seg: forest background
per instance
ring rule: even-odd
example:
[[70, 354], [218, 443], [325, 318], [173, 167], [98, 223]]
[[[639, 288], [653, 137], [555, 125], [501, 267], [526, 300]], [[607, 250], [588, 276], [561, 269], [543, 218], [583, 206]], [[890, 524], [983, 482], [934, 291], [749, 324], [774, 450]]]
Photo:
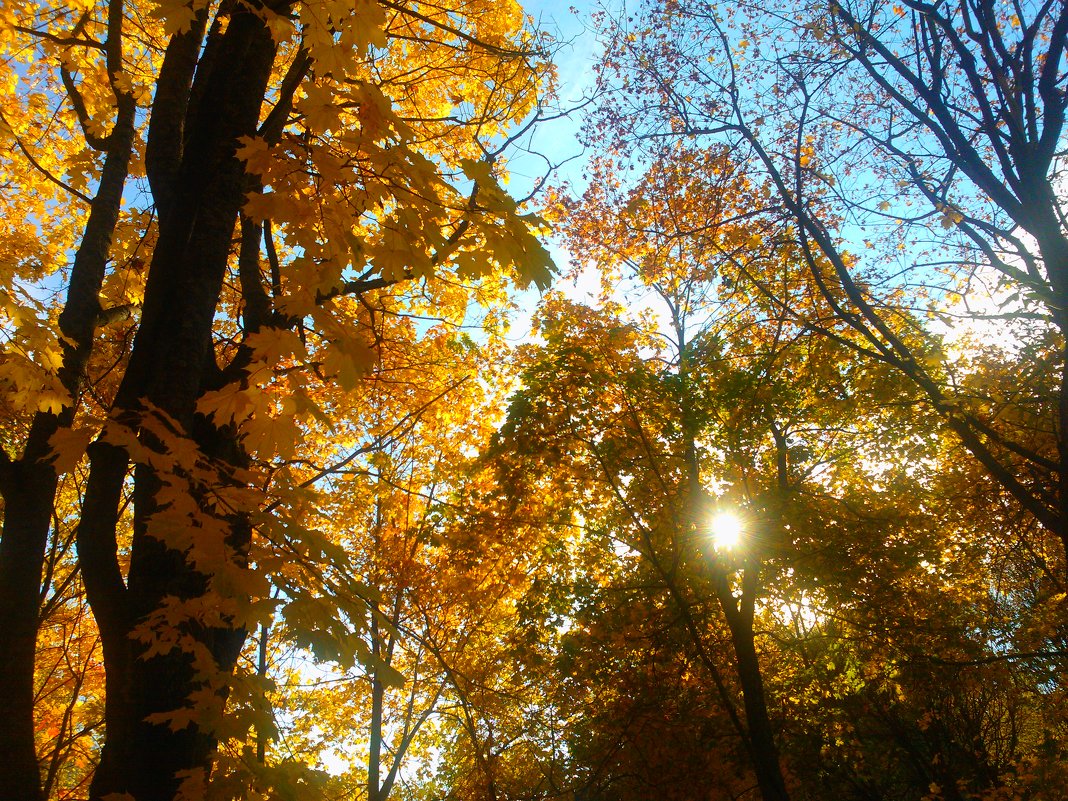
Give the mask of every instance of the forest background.
[[15, 799], [582, 799], [877, 799], [889, 801], [1056, 801], [1068, 785], [1068, 558], [1068, 226], [1064, 198], [1068, 10], [1056, 0], [924, 0], [733, 4], [663, 0], [573, 13], [544, 6], [582, 31], [555, 35], [514, 3], [305, 0], [8, 1], [0, 9], [0, 334], [0, 487], [4, 517], [0, 555], [0, 797]]

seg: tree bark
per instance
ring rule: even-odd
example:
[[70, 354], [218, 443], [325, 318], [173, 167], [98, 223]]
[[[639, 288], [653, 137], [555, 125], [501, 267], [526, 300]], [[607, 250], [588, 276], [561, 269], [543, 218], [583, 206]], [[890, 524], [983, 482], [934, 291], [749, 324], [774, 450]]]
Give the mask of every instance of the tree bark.
[[[165, 198], [158, 239], [147, 281], [142, 318], [112, 415], [112, 424], [134, 428], [147, 416], [162, 412], [213, 466], [221, 481], [244, 461], [233, 431], [218, 430], [195, 414], [197, 398], [219, 382], [212, 341], [212, 327], [246, 185], [244, 167], [234, 154], [240, 137], [254, 135], [276, 51], [275, 44], [257, 8], [234, 3], [227, 26], [214, 24], [200, 60], [190, 91], [183, 89], [189, 69], [189, 42], [177, 36], [169, 46], [182, 52], [165, 60], [158, 83], [178, 87], [168, 98], [196, 98], [200, 114], [172, 106], [153, 109], [152, 126], [165, 126], [168, 135], [148, 138], [173, 154], [180, 130], [181, 160], [177, 170], [158, 170], [152, 190]], [[186, 556], [152, 535], [149, 522], [155, 513], [167, 510], [156, 495], [169, 476], [157, 465], [139, 463], [134, 466], [134, 528], [129, 573], [124, 583], [115, 558], [116, 511], [131, 457], [120, 447], [103, 441], [96, 443], [78, 539], [88, 597], [101, 629], [107, 679], [106, 740], [89, 795], [95, 800], [113, 793], [128, 793], [139, 801], [171, 801], [185, 777], [208, 780], [216, 740], [209, 726], [197, 719], [176, 730], [147, 718], [187, 707], [191, 694], [204, 688], [204, 677], [187, 651], [177, 648], [148, 657], [142, 644], [130, 638], [134, 628], [170, 597], [183, 601], [203, 595], [208, 578], [188, 563]], [[231, 675], [246, 632], [238, 627], [212, 627], [193, 621], [181, 624], [179, 633], [212, 658], [218, 677]], [[246, 558], [251, 532], [238, 515], [223, 520], [200, 499], [199, 514], [222, 532], [232, 558], [239, 563]], [[140, 445], [164, 455], [166, 446], [143, 426], [138, 433]], [[175, 474], [171, 477], [196, 485], [196, 477]], [[270, 10], [283, 13], [289, 5], [276, 2]]]
[[729, 583], [728, 574], [721, 566], [716, 566], [713, 581], [716, 595], [729, 628], [736, 662], [736, 672], [742, 692], [749, 753], [763, 801], [790, 801], [780, 763], [780, 757], [768, 711], [759, 658], [755, 646], [754, 622], [755, 602], [759, 592], [759, 564], [754, 562], [745, 566], [742, 572], [740, 597], [735, 596]]
[[50, 466], [39, 462], [14, 465], [15, 476], [5, 483], [4, 493], [6, 504], [3, 537], [0, 544], [0, 647], [3, 657], [0, 661], [0, 703], [5, 711], [5, 721], [0, 730], [0, 782], [7, 797], [28, 800], [41, 798], [41, 782], [35, 747], [33, 710], [35, 653], [42, 569], [57, 479]]
[[[132, 96], [117, 92], [116, 123], [107, 139], [108, 147], [98, 186], [72, 268], [65, 304], [59, 319], [62, 359], [58, 377], [70, 396], [70, 404], [58, 413], [38, 412], [34, 417], [22, 452], [16, 460], [5, 464], [0, 480], [0, 492], [5, 500], [3, 532], [0, 542], [0, 655], [0, 709], [5, 710], [6, 720], [0, 730], [0, 786], [15, 799], [41, 798], [41, 778], [35, 750], [33, 712], [35, 651], [42, 591], [41, 579], [58, 478], [50, 460], [50, 439], [58, 430], [71, 426], [84, 384], [101, 308], [98, 300], [121, 207], [121, 197], [128, 173], [134, 138], [135, 103]], [[109, 55], [121, 49], [121, 3], [113, 2], [109, 9]]]

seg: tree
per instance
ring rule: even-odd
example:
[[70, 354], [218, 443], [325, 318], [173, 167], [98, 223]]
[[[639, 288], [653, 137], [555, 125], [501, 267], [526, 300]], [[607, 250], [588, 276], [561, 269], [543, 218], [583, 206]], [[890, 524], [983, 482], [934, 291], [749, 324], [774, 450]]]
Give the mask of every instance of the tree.
[[[1041, 687], [1004, 666], [996, 644], [1022, 632], [998, 623], [1009, 609], [1025, 618], [1037, 611], [1031, 603], [1010, 599], [1006, 571], [1027, 571], [1019, 554], [996, 561], [994, 556], [1020, 534], [977, 503], [962, 504], [956, 476], [953, 451], [906, 377], [858, 354], [855, 331], [828, 311], [793, 227], [764, 211], [773, 193], [751, 180], [727, 148], [672, 142], [633, 154], [615, 150], [594, 163], [582, 200], [564, 201], [561, 219], [577, 263], [600, 268], [608, 297], [627, 290], [632, 307], [654, 307], [643, 319], [607, 302], [600, 312], [557, 301], [544, 307], [543, 348], [531, 350], [503, 440], [530, 460], [518, 479], [574, 505], [590, 536], [615, 537], [646, 567], [600, 586], [609, 630], [575, 634], [606, 652], [633, 637], [653, 649], [654, 635], [620, 614], [616, 598], [631, 597], [654, 619], [663, 604], [672, 607], [706, 679], [720, 693], [713, 703], [745, 713], [732, 721], [765, 797], [821, 797], [833, 786], [859, 797], [923, 798], [937, 785], [947, 798], [1032, 791], [1029, 760], [1048, 765], [1026, 698]], [[606, 714], [593, 730], [619, 750], [593, 754], [590, 769], [606, 796], [643, 770], [619, 768], [634, 721], [620, 704], [619, 719]], [[709, 553], [696, 545], [709, 511], [725, 504], [745, 510], [752, 539], [741, 554]], [[963, 670], [959, 694], [941, 701], [929, 675]], [[638, 670], [621, 644], [614, 653], [626, 670]], [[902, 310], [896, 322], [905, 332], [918, 328]], [[1039, 658], [1057, 658], [1054, 641]], [[608, 681], [610, 687], [631, 679], [624, 673]]]
[[[409, 366], [397, 361], [367, 382], [378, 397], [367, 410], [373, 419], [356, 423], [368, 432], [390, 423], [379, 443], [337, 469], [319, 493], [317, 527], [330, 532], [332, 543], [351, 555], [351, 571], [370, 587], [372, 615], [359, 640], [365, 656], [346, 670], [309, 675], [308, 659], [275, 657], [273, 699], [284, 729], [285, 748], [273, 746], [271, 756], [330, 754], [337, 792], [366, 793], [370, 798], [412, 797], [414, 778], [428, 783], [426, 763], [442, 761], [441, 753], [484, 732], [487, 697], [510, 682], [506, 641], [510, 628], [510, 611], [538, 554], [520, 536], [500, 537], [498, 531], [515, 528], [509, 518], [493, 515], [480, 498], [485, 471], [471, 469], [469, 455], [487, 438], [495, 406], [474, 377], [494, 374], [493, 355], [470, 346], [457, 350], [451, 337], [443, 337], [418, 354], [406, 350], [394, 356], [417, 361]], [[316, 649], [317, 642], [307, 640], [307, 620], [279, 628], [272, 636], [274, 643]], [[448, 758], [450, 770], [461, 774], [460, 784], [479, 783], [482, 764], [458, 766], [459, 759]], [[427, 402], [400, 428], [395, 423], [397, 412], [409, 405], [414, 391]], [[445, 387], [427, 385], [426, 361], [450, 363], [451, 369], [437, 375]], [[509, 692], [505, 705], [511, 715], [519, 698]], [[499, 754], [479, 755], [483, 763], [493, 763]], [[321, 711], [313, 717], [298, 715], [310, 707]]]
[[[155, 11], [118, 0], [102, 5], [13, 5], [3, 14], [4, 137], [14, 145], [4, 160], [4, 217], [19, 221], [4, 233], [5, 350], [4, 403], [8, 412], [0, 479], [6, 510], [0, 552], [0, 700], [11, 717], [0, 738], [0, 783], [16, 798], [40, 797], [41, 788], [33, 742], [33, 672], [42, 568], [60, 476], [89, 440], [89, 469], [76, 515], [79, 568], [100, 634], [106, 675], [105, 741], [90, 794], [168, 799], [207, 780], [233, 670], [248, 629], [268, 620], [275, 605], [255, 547], [260, 538], [300, 537], [296, 518], [271, 514], [260, 488], [286, 485], [287, 464], [323, 447], [318, 439], [374, 364], [381, 317], [430, 310], [455, 322], [474, 278], [485, 278], [490, 293], [501, 275], [545, 283], [549, 261], [514, 202], [498, 188], [494, 163], [508, 126], [534, 110], [538, 88], [536, 44], [516, 6], [418, 9], [401, 4], [169, 3]], [[354, 600], [347, 611], [355, 627], [367, 614]], [[385, 291], [410, 286], [408, 296]]]
[[[818, 331], [829, 316], [848, 326], [856, 351], [899, 370], [921, 391], [928, 405], [999, 487], [1061, 543], [1056, 572], [1063, 577], [1068, 534], [1065, 501], [1066, 374], [1063, 265], [1068, 248], [1060, 181], [1065, 141], [1068, 17], [1060, 3], [1004, 5], [978, 0], [942, 3], [830, 3], [795, 18], [793, 8], [744, 5], [728, 12], [711, 4], [652, 4], [632, 28], [622, 22], [607, 25], [613, 38], [604, 77], [618, 76], [624, 107], [637, 102], [647, 115], [607, 110], [599, 122], [622, 142], [707, 138], [733, 143], [736, 158], [768, 178], [774, 193], [767, 206], [794, 225], [811, 280], [822, 297], [822, 314], [791, 307], [798, 320]], [[979, 387], [943, 340], [938, 322], [963, 318], [999, 328], [1003, 341], [1020, 340], [1014, 372]], [[928, 320], [906, 313], [931, 303]], [[757, 283], [756, 291], [774, 292], [774, 287]]]
[[[546, 335], [561, 360], [548, 373], [569, 375], [581, 385], [611, 388], [606, 395], [573, 400], [560, 410], [564, 422], [591, 403], [576, 438], [591, 455], [587, 470], [604, 473], [618, 528], [630, 532], [621, 538], [650, 560], [657, 580], [665, 585], [746, 749], [764, 798], [788, 798], [766, 695], [756, 640], [756, 610], [773, 575], [787, 566], [799, 542], [782, 517], [820, 463], [807, 464], [817, 452], [826, 467], [841, 456], [839, 439], [857, 447], [850, 430], [863, 410], [832, 401], [823, 389], [850, 380], [852, 366], [835, 345], [815, 346], [780, 308], [733, 291], [730, 277], [737, 270], [774, 271], [797, 255], [790, 244], [764, 240], [759, 223], [751, 225], [749, 210], [762, 191], [748, 182], [725, 151], [670, 147], [657, 153], [642, 176], [624, 185], [611, 158], [597, 163], [581, 204], [569, 205], [565, 231], [579, 263], [595, 263], [611, 281], [621, 273], [663, 303], [661, 344], [652, 318], [643, 321], [654, 357], [635, 366], [634, 344], [623, 355], [594, 351], [583, 360], [583, 338], [609, 348], [619, 335], [587, 332], [567, 319], [590, 317], [586, 310], [547, 309]], [[739, 713], [705, 641], [699, 608], [713, 597], [718, 604], [733, 651], [742, 709]], [[735, 506], [746, 519], [752, 538], [739, 556], [703, 549], [700, 544], [717, 509]], [[783, 289], [792, 291], [800, 284], [784, 270]], [[593, 319], [591, 328], [612, 330], [612, 322]], [[566, 356], [572, 350], [581, 356], [575, 364]]]

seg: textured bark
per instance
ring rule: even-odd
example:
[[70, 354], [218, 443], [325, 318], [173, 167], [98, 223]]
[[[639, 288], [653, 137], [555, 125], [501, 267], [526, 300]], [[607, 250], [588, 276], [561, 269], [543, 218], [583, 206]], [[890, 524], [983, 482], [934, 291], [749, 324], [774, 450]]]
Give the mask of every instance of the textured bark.
[[[35, 753], [33, 710], [36, 637], [38, 628], [42, 573], [58, 478], [50, 462], [50, 439], [59, 429], [71, 426], [85, 379], [101, 308], [98, 299], [119, 214], [133, 146], [135, 106], [133, 97], [118, 93], [116, 122], [107, 140], [107, 152], [97, 190], [72, 268], [66, 300], [58, 322], [63, 340], [62, 361], [58, 376], [73, 402], [57, 414], [41, 411], [34, 416], [23, 450], [16, 460], [5, 465], [0, 487], [5, 500], [3, 532], [0, 542], [0, 655], [0, 709], [5, 709], [5, 722], [0, 731], [0, 788], [12, 798], [32, 799], [41, 797], [40, 772]], [[108, 62], [116, 60], [121, 49], [121, 3], [113, 2], [109, 9]]]
[[[113, 411], [115, 422], [133, 425], [149, 407], [165, 411], [225, 477], [228, 466], [242, 466], [243, 458], [232, 432], [220, 431], [195, 415], [196, 401], [203, 391], [219, 383], [212, 346], [212, 327], [247, 179], [235, 153], [238, 139], [255, 133], [276, 46], [256, 10], [235, 4], [227, 26], [213, 25], [187, 93], [190, 43], [178, 36], [169, 46], [181, 51], [166, 60], [158, 82], [176, 88], [153, 113], [152, 125], [163, 132], [148, 139], [172, 155], [181, 139], [181, 159], [177, 168], [164, 170], [160, 159], [152, 190], [165, 199], [158, 241], [148, 275], [142, 319]], [[207, 580], [178, 552], [148, 534], [148, 521], [159, 508], [155, 495], [163, 480], [154, 467], [140, 463], [134, 467], [134, 530], [129, 573], [124, 585], [114, 556], [116, 509], [130, 461], [123, 449], [100, 442], [95, 447], [78, 542], [89, 600], [101, 628], [107, 678], [106, 740], [91, 790], [91, 798], [127, 792], [140, 801], [171, 801], [183, 775], [207, 775], [216, 743], [212, 733], [195, 723], [177, 731], [145, 719], [182, 708], [201, 683], [187, 655], [178, 651], [143, 658], [143, 647], [129, 637], [134, 626], [170, 596], [188, 600], [203, 593]], [[223, 676], [231, 673], [246, 632], [238, 628], [209, 628], [190, 622], [182, 631], [207, 648]], [[235, 560], [247, 553], [250, 529], [237, 517], [223, 521]], [[163, 445], [141, 429], [140, 444], [160, 451]], [[185, 109], [174, 99], [188, 99]], [[194, 98], [200, 111], [190, 112]]]

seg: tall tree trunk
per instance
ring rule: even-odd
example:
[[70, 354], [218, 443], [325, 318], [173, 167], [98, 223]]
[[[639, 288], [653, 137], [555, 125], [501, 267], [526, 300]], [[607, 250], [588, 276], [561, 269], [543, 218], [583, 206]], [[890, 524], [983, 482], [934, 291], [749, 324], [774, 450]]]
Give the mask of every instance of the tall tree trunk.
[[35, 653], [42, 569], [56, 486], [55, 473], [48, 464], [32, 463], [13, 465], [14, 475], [4, 482], [5, 510], [3, 537], [0, 541], [0, 650], [0, 701], [6, 718], [0, 732], [0, 783], [7, 798], [32, 800], [41, 797], [40, 773], [35, 750], [33, 709]]
[[385, 688], [376, 671], [372, 677], [372, 702], [368, 764], [367, 785], [368, 801], [384, 801], [381, 779], [381, 753], [383, 745], [383, 714]]
[[[759, 557], [753, 556], [742, 572], [740, 597], [736, 598], [730, 583], [729, 571], [725, 565], [718, 563], [712, 564], [712, 580], [714, 591], [729, 627], [736, 661], [736, 672], [742, 691], [746, 722], [744, 733], [732, 709], [731, 717], [744, 737], [763, 801], [789, 801], [773, 729], [768, 713], [759, 660], [756, 650], [753, 626], [756, 600], [761, 590]], [[697, 443], [696, 415], [689, 406], [691, 357], [683, 318], [675, 313], [674, 326], [679, 346], [679, 373], [685, 388], [685, 402], [682, 409], [684, 456], [691, 500], [694, 505], [693, 519], [700, 519], [711, 507], [708, 496], [701, 482]], [[778, 448], [778, 482], [781, 490], [786, 480], [785, 444], [773, 423], [772, 429]], [[682, 598], [677, 588], [672, 588], [676, 597]], [[701, 639], [695, 632], [695, 643]]]
[[[755, 645], [753, 622], [755, 591], [745, 591], [735, 606], [735, 600], [728, 590], [729, 602], [720, 597], [731, 634], [737, 669], [737, 674], [742, 691], [751, 758], [763, 801], [790, 801], [782, 772], [777, 744], [767, 708], [761, 668]], [[750, 565], [746, 570], [746, 577], [758, 568]]]
[[[40, 772], [35, 752], [33, 710], [36, 639], [38, 630], [42, 572], [58, 479], [50, 461], [50, 438], [58, 431], [71, 425], [84, 383], [101, 309], [99, 299], [133, 148], [135, 105], [132, 95], [117, 93], [117, 120], [107, 141], [107, 153], [96, 193], [72, 268], [66, 300], [58, 322], [62, 336], [62, 361], [58, 377], [70, 396], [70, 404], [57, 414], [39, 411], [33, 418], [23, 451], [16, 460], [5, 463], [0, 471], [0, 490], [5, 500], [3, 532], [0, 542], [0, 673], [0, 708], [5, 711], [5, 723], [0, 729], [0, 785], [12, 798], [33, 799], [41, 797]], [[113, 2], [109, 9], [109, 54], [121, 51], [121, 3]]]
[[[113, 411], [113, 423], [132, 427], [159, 409], [181, 428], [179, 433], [217, 466], [221, 480], [244, 460], [232, 432], [220, 431], [196, 416], [196, 399], [219, 380], [210, 336], [247, 179], [235, 152], [239, 137], [254, 135], [276, 51], [275, 44], [256, 5], [233, 4], [227, 26], [215, 25], [204, 47], [182, 121], [160, 119], [160, 124], [182, 129], [180, 166], [152, 188], [168, 199], [147, 281], [142, 319]], [[147, 719], [186, 707], [192, 694], [204, 688], [204, 678], [187, 650], [177, 648], [150, 656], [130, 634], [170, 596], [181, 601], [199, 597], [207, 587], [207, 577], [191, 566], [184, 555], [150, 533], [151, 517], [167, 508], [156, 496], [169, 478], [196, 483], [196, 479], [141, 462], [134, 467], [134, 531], [128, 577], [124, 583], [115, 558], [117, 508], [130, 457], [121, 446], [96, 442], [78, 541], [89, 601], [100, 625], [107, 677], [106, 740], [90, 794], [95, 799], [114, 793], [129, 793], [138, 801], [172, 801], [183, 777], [207, 779], [216, 742], [211, 729], [198, 720], [177, 729]], [[194, 620], [178, 624], [178, 633], [212, 659], [219, 677], [231, 674], [246, 633], [241, 628], [208, 627]], [[251, 530], [238, 518], [222, 519], [202, 502], [198, 513], [221, 531], [234, 560], [241, 563], [247, 554]], [[165, 61], [158, 84], [182, 87], [190, 66], [188, 57]], [[167, 446], [142, 426], [139, 445], [163, 454]], [[188, 53], [188, 44], [175, 39], [171, 44]], [[276, 3], [270, 10], [283, 13], [289, 4]], [[160, 138], [178, 147], [174, 136]]]

